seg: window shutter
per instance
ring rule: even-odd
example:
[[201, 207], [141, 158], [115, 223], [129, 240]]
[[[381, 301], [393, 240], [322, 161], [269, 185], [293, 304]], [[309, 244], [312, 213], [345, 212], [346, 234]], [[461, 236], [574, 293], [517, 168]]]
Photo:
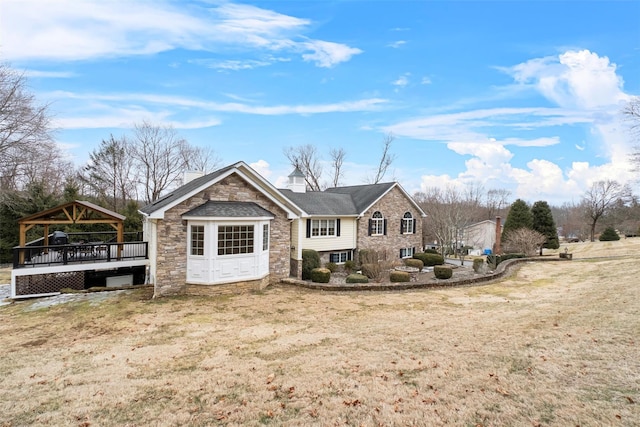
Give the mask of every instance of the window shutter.
[[403, 256], [403, 249], [400, 249], [399, 254], [399, 258], [401, 258], [402, 260]]
[[368, 235], [371, 236], [372, 234], [372, 226], [373, 220], [371, 219], [369, 219], [368, 230]]
[[387, 219], [384, 219], [383, 222], [383, 226], [384, 230], [383, 231], [383, 235], [387, 235]]
[[353, 251], [348, 251], [347, 255], [347, 259], [349, 260], [353, 260]]
[[415, 234], [416, 232], [416, 219], [414, 219], [413, 222], [412, 233]]
[[341, 227], [340, 229], [341, 224], [341, 220], [338, 218], [336, 221], [336, 236], [339, 237], [341, 232]]
[[311, 219], [307, 219], [306, 224], [306, 237], [309, 238], [311, 237]]
[[412, 257], [416, 252], [415, 247], [412, 247], [412, 255], [411, 253]]
[[403, 234], [403, 231], [404, 219], [401, 218], [400, 221], [400, 234]]

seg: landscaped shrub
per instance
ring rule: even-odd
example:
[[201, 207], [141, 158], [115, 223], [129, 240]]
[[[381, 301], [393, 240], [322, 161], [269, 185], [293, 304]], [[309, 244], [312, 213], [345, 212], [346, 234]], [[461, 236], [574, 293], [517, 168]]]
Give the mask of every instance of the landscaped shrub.
[[327, 264], [326, 262], [324, 267], [330, 271], [331, 273], [335, 273], [333, 272], [337, 271], [337, 266], [336, 264], [332, 262], [328, 262]]
[[616, 241], [620, 240], [620, 236], [618, 234], [612, 227], [608, 227], [601, 233], [599, 237], [599, 241]]
[[321, 283], [329, 283], [331, 274], [331, 271], [325, 268], [314, 268], [311, 272], [311, 278], [312, 282]]
[[404, 264], [408, 267], [411, 267], [416, 268], [420, 271], [424, 268], [424, 264], [420, 259], [410, 258], [404, 260]]
[[422, 261], [424, 266], [431, 266], [440, 265], [444, 264], [444, 257], [438, 254], [426, 253], [418, 253], [413, 255], [413, 258], [418, 259]]
[[321, 265], [320, 257], [317, 251], [309, 249], [302, 249], [302, 279], [307, 280], [311, 279], [311, 271], [315, 268], [319, 268]]
[[355, 262], [351, 260], [347, 260], [344, 264], [344, 267], [345, 271], [349, 272], [349, 273], [353, 271], [355, 268]]
[[379, 255], [375, 250], [365, 249], [361, 249], [358, 253], [358, 258], [361, 265], [368, 264], [373, 264], [378, 262], [379, 260]]
[[369, 279], [365, 275], [354, 273], [350, 274], [346, 277], [346, 283], [368, 283]]
[[452, 277], [453, 272], [451, 267], [439, 265], [435, 265], [437, 266], [434, 266], [434, 273], [436, 278], [441, 279], [448, 279]]
[[395, 270], [390, 272], [390, 282], [409, 282], [410, 280], [410, 275], [408, 272]]
[[425, 250], [424, 253], [435, 254], [440, 254], [437, 250], [429, 248]]
[[479, 273], [481, 270], [484, 263], [484, 260], [481, 258], [475, 258], [473, 261], [473, 269], [475, 273]]
[[527, 256], [523, 253], [508, 253], [510, 254], [497, 255], [493, 254], [487, 256], [487, 264], [491, 267], [489, 268], [495, 269], [500, 263], [510, 259], [519, 258], [524, 258]]
[[382, 273], [382, 269], [379, 263], [371, 263], [367, 264], [362, 264], [361, 269], [362, 274], [366, 276], [370, 279], [375, 280], [379, 279]]

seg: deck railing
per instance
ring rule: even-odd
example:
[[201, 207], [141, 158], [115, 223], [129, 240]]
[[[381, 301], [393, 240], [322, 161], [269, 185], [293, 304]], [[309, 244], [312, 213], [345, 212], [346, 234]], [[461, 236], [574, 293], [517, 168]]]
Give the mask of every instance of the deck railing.
[[148, 259], [148, 242], [129, 242], [123, 243], [96, 242], [92, 243], [60, 245], [13, 247], [13, 269], [19, 268], [45, 266], [91, 263], [141, 259]]

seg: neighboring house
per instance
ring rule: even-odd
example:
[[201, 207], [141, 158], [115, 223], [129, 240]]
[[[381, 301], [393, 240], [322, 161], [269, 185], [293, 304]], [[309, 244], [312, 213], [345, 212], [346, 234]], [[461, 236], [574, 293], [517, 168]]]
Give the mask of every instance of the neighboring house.
[[463, 240], [465, 245], [472, 247], [470, 254], [474, 255], [479, 255], [488, 250], [494, 251], [494, 246], [496, 242], [496, 220], [486, 220], [467, 226], [463, 231]]
[[260, 289], [285, 277], [301, 277], [302, 249], [316, 249], [325, 260], [340, 263], [353, 258], [358, 249], [386, 250], [391, 257], [410, 257], [421, 244], [421, 218], [426, 215], [398, 183], [333, 188], [322, 192], [306, 192], [304, 176], [298, 171], [290, 175], [289, 189], [279, 190], [242, 161], [207, 175], [194, 179], [140, 210], [144, 217], [144, 234], [149, 246], [150, 274], [157, 296], [181, 293], [215, 293], [245, 289]]

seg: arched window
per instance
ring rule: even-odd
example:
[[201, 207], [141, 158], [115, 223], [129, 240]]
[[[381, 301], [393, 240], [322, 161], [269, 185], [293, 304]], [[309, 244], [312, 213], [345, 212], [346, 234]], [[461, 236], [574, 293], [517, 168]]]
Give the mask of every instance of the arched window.
[[403, 217], [401, 221], [401, 234], [411, 234], [415, 233], [415, 221], [411, 213], [410, 212], [406, 212]]
[[373, 213], [373, 214], [370, 220], [370, 228], [369, 226], [370, 235], [382, 235], [386, 234], [385, 225], [385, 220], [381, 212], [377, 211]]

